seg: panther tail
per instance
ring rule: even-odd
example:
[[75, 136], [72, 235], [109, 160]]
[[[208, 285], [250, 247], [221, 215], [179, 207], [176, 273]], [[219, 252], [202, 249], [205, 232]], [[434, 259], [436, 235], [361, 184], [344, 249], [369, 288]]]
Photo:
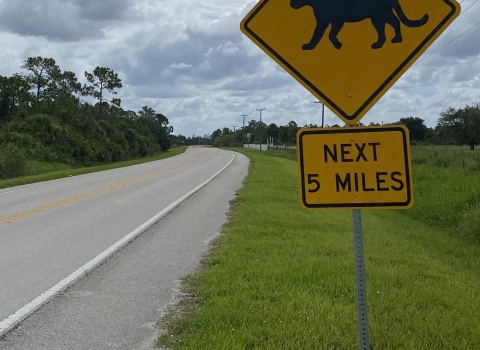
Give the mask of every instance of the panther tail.
[[421, 19], [415, 20], [411, 20], [408, 18], [406, 16], [397, 0], [396, 2], [395, 0], [395, 5], [393, 6], [399, 18], [403, 24], [409, 27], [418, 27], [422, 26], [427, 23], [427, 22], [429, 18], [428, 14], [425, 14]]

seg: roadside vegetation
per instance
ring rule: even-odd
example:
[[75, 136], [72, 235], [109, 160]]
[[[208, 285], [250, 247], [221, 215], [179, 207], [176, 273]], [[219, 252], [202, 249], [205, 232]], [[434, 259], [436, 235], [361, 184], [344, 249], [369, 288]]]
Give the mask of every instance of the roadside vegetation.
[[67, 164], [57, 163], [51, 163], [35, 161], [31, 161], [27, 162], [28, 172], [30, 175], [3, 180], [0, 180], [0, 189], [10, 187], [57, 179], [96, 172], [114, 169], [163, 159], [175, 156], [185, 152], [187, 148], [186, 146], [181, 146], [172, 148], [167, 151], [157, 153], [151, 156], [120, 162], [111, 163], [87, 167], [79, 167], [75, 168]]
[[[306, 211], [301, 209], [298, 200], [297, 167], [294, 154], [237, 149], [251, 158], [251, 170], [233, 205], [234, 209], [229, 223], [198, 271], [184, 278], [185, 297], [159, 325], [165, 330], [158, 340], [158, 345], [174, 349], [352, 349], [358, 348], [355, 297], [355, 285], [351, 225], [351, 211]], [[415, 205], [412, 210], [364, 210], [364, 222], [371, 349], [480, 349], [480, 258], [478, 194], [480, 189], [478, 174], [471, 168], [443, 167], [432, 164], [440, 157], [454, 157], [456, 149], [413, 147]], [[472, 163], [476, 155], [475, 151], [468, 156]], [[429, 161], [418, 164], [418, 158]]]
[[[413, 183], [415, 199], [415, 204], [413, 208], [399, 213], [429, 225], [437, 227], [449, 233], [454, 237], [463, 239], [480, 246], [480, 150], [471, 151], [466, 147], [449, 146], [445, 147], [422, 147], [414, 146], [412, 150], [413, 176]], [[477, 255], [471, 259], [478, 259]]]
[[480, 152], [477, 150], [472, 151], [466, 146], [444, 145], [412, 145], [412, 163], [415, 165], [429, 165], [446, 169], [466, 171], [469, 171], [473, 173], [480, 173]]
[[84, 72], [85, 84], [81, 84], [74, 72], [62, 71], [53, 58], [31, 57], [23, 61], [22, 72], [8, 77], [0, 75], [0, 179], [16, 178], [38, 172], [34, 169], [49, 163], [51, 170], [82, 167], [117, 162], [150, 156], [162, 151], [167, 151], [174, 143], [170, 134], [174, 130], [169, 124], [168, 118], [145, 105], [140, 111], [124, 110], [121, 106], [121, 100], [115, 97], [123, 82], [116, 72], [107, 67], [97, 67], [91, 72]]
[[[427, 127], [423, 118], [410, 116], [393, 122], [370, 123], [369, 126], [394, 125], [401, 124], [409, 128], [412, 145], [440, 145], [444, 146], [461, 145], [466, 145], [473, 150], [480, 141], [480, 102], [457, 109], [449, 108], [441, 113], [435, 127]], [[241, 127], [233, 130], [227, 127], [213, 131], [209, 139], [194, 137], [188, 140], [194, 144], [211, 144], [217, 147], [237, 147], [247, 143], [256, 144], [268, 144], [274, 146], [296, 146], [296, 134], [299, 128], [317, 128], [318, 124], [308, 124], [301, 126], [296, 121], [292, 120], [285, 125], [279, 125], [272, 123], [268, 125], [254, 118]], [[342, 126], [337, 124], [331, 125], [326, 124], [325, 128]], [[359, 122], [358, 126], [367, 126]]]

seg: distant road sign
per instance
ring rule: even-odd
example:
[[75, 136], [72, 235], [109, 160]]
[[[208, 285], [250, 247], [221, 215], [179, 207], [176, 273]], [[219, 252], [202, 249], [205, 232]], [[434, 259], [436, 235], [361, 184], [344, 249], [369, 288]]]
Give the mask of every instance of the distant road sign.
[[302, 129], [297, 132], [300, 197], [301, 204], [305, 209], [340, 208], [361, 209], [372, 208], [395, 209], [407, 209], [413, 206], [413, 192], [411, 170], [409, 132], [405, 126], [387, 126], [378, 127]]
[[240, 30], [314, 95], [324, 103], [347, 124], [356, 124], [452, 22], [460, 14], [460, 6], [456, 0], [372, 0], [366, 1], [350, 0], [261, 0], [242, 21]]

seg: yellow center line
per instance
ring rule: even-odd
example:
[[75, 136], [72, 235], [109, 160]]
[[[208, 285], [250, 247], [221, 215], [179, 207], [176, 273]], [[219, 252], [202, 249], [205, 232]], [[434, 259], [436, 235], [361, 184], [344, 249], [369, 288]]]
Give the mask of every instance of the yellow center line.
[[43, 212], [68, 204], [103, 193], [138, 182], [149, 179], [156, 176], [170, 172], [203, 160], [209, 157], [212, 151], [209, 151], [205, 156], [189, 162], [171, 168], [146, 175], [125, 181], [114, 184], [89, 192], [72, 197], [39, 207], [19, 213], [0, 218], [0, 225], [13, 222], [17, 220]]

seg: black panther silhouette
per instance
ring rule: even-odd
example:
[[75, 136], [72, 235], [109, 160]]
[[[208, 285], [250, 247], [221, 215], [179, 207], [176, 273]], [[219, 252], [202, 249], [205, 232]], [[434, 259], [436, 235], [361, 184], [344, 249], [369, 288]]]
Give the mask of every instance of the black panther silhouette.
[[372, 49], [377, 49], [382, 48], [386, 40], [385, 33], [385, 27], [387, 23], [394, 28], [395, 34], [392, 43], [402, 43], [401, 26], [400, 20], [405, 25], [409, 27], [419, 27], [425, 24], [428, 20], [428, 16], [426, 13], [420, 20], [411, 20], [407, 18], [397, 0], [291, 0], [290, 6], [295, 9], [299, 9], [304, 6], [308, 6], [312, 7], [317, 24], [310, 42], [302, 46], [302, 50], [313, 50], [320, 41], [329, 25], [331, 24], [329, 38], [333, 45], [338, 49], [342, 48], [342, 43], [336, 38], [345, 23], [350, 22], [358, 22], [366, 19], [370, 19], [378, 34], [378, 41], [371, 45]]

